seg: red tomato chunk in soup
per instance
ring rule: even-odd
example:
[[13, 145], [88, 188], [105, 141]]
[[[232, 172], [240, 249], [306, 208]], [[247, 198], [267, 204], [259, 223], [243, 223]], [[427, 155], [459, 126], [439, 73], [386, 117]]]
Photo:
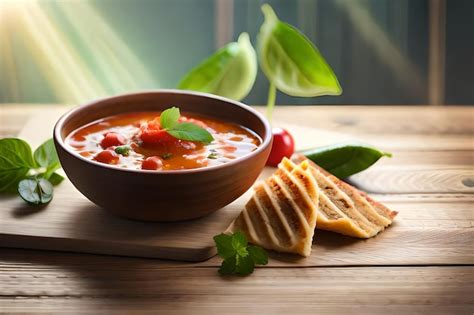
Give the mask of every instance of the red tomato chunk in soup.
[[207, 144], [200, 142], [186, 141], [175, 138], [160, 126], [160, 112], [138, 112], [111, 116], [88, 124], [74, 131], [67, 137], [66, 142], [70, 147], [80, 155], [88, 159], [122, 168], [164, 171], [199, 168], [209, 166], [223, 164], [246, 155], [255, 150], [261, 143], [261, 139], [252, 131], [236, 124], [221, 121], [216, 119], [189, 114], [180, 117], [179, 122], [192, 123], [207, 130], [215, 140]]

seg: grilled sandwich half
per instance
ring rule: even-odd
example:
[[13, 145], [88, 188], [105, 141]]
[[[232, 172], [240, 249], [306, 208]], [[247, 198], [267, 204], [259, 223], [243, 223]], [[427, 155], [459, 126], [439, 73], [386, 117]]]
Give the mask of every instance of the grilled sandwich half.
[[265, 248], [283, 252], [295, 253], [304, 256], [309, 256], [311, 252], [312, 241], [317, 220], [317, 213], [319, 198], [318, 187], [310, 168], [296, 165], [286, 158], [279, 166], [277, 171], [271, 177], [255, 186], [255, 191], [252, 197], [247, 203], [244, 209], [232, 224], [228, 231], [232, 232], [238, 230], [242, 231], [251, 243], [259, 245]]
[[[309, 170], [316, 181], [320, 191], [319, 198], [319, 204], [317, 224], [318, 229], [331, 231], [350, 236], [361, 238], [369, 238], [376, 235], [390, 225], [398, 212], [389, 209], [380, 203], [375, 201], [362, 192], [350, 185], [340, 180], [304, 157], [305, 156], [294, 156], [293, 161], [300, 164], [300, 167], [305, 170]], [[297, 165], [285, 163], [289, 172]]]

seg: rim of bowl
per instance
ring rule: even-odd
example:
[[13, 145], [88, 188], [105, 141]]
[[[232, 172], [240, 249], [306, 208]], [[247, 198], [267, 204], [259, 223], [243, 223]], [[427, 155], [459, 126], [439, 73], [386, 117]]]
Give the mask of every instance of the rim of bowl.
[[[272, 138], [272, 130], [269, 122], [263, 115], [248, 105], [241, 102], [229, 99], [224, 97], [206, 93], [187, 90], [167, 89], [159, 89], [157, 90], [148, 90], [137, 92], [121, 94], [113, 96], [100, 98], [75, 107], [63, 114], [56, 123], [53, 130], [53, 136], [56, 142], [69, 154], [78, 159], [90, 164], [122, 172], [130, 172], [140, 174], [147, 174], [162, 175], [199, 173], [222, 168], [230, 167], [253, 157], [267, 148], [271, 144]], [[113, 99], [118, 99], [126, 96], [130, 96], [148, 94], [161, 94], [159, 93], [182, 94], [192, 95], [200, 97], [216, 99], [239, 107], [251, 113], [259, 119], [263, 125], [265, 130], [265, 138], [262, 139], [262, 143], [255, 150], [244, 156], [223, 164], [190, 169], [161, 171], [121, 168], [91, 160], [77, 154], [69, 147], [64, 142], [61, 133], [64, 123], [67, 119], [78, 111], [88, 107], [92, 107], [99, 103]]]

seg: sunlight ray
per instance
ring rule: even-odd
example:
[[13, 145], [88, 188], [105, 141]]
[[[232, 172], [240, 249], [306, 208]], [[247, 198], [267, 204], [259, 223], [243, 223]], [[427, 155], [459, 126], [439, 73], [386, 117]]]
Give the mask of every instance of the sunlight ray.
[[35, 3], [30, 6], [19, 7], [18, 16], [23, 23], [24, 27], [24, 35], [28, 36], [26, 43], [32, 52], [34, 57], [60, 101], [71, 102], [77, 103], [105, 94], [105, 92], [101, 86], [83, 63], [80, 57], [68, 44], [67, 40], [54, 26], [41, 9], [38, 4]]
[[[156, 88], [158, 85], [140, 60], [99, 13], [96, 9], [86, 2], [79, 2], [72, 6], [58, 6], [80, 37], [83, 43], [96, 61], [102, 71], [116, 91], [121, 91], [139, 88], [143, 83]], [[87, 17], [87, 25], [85, 25], [83, 17]]]

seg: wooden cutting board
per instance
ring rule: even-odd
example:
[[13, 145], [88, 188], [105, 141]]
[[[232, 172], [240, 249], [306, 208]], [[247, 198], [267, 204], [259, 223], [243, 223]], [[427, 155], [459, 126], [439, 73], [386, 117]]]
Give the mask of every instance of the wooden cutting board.
[[[250, 191], [228, 206], [210, 215], [200, 219], [177, 223], [151, 223], [128, 220], [117, 217], [98, 207], [87, 199], [67, 180], [55, 188], [53, 200], [46, 207], [38, 208], [29, 206], [17, 196], [0, 196], [0, 247], [11, 247], [92, 253], [196, 261], [201, 261], [209, 258], [216, 254], [213, 240], [213, 236], [224, 231], [241, 210], [248, 198]], [[62, 112], [45, 112], [31, 119], [19, 135], [30, 143], [33, 149], [52, 136], [53, 127]]]

